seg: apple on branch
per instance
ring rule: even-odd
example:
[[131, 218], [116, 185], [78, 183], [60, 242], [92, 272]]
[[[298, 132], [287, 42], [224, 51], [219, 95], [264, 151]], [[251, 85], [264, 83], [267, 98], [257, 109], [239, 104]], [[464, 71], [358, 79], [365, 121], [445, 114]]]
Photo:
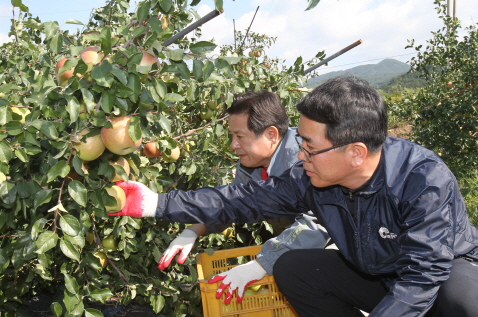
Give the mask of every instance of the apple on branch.
[[177, 161], [180, 155], [180, 151], [179, 147], [176, 147], [170, 151], [170, 154], [166, 153], [167, 152], [162, 152], [161, 156], [163, 159], [165, 161], [170, 163], [175, 162]]
[[70, 70], [66, 70], [60, 73], [59, 72], [66, 62], [70, 57], [66, 57], [61, 59], [60, 59], [55, 68], [55, 72], [57, 79], [59, 85], [64, 87], [68, 84], [68, 80], [73, 76], [74, 72], [74, 68], [73, 66]]
[[[138, 65], [137, 64], [136, 70], [140, 73], [146, 75], [151, 71], [153, 65], [156, 64], [157, 66], [158, 72], [161, 68], [160, 62], [159, 58], [147, 52], [142, 52], [142, 58]], [[146, 80], [146, 76], [142, 78], [143, 81]]]
[[113, 185], [113, 186], [105, 188], [109, 196], [113, 196], [116, 200], [116, 204], [110, 205], [105, 205], [106, 211], [109, 213], [113, 213], [121, 211], [124, 207], [126, 203], [126, 195], [123, 189], [117, 185]]
[[90, 71], [93, 67], [95, 65], [100, 64], [104, 57], [104, 53], [100, 52], [101, 48], [98, 46], [90, 46], [86, 48], [80, 53], [80, 57], [85, 63], [88, 67], [88, 71]]
[[99, 133], [95, 136], [87, 137], [85, 141], [82, 141], [84, 135], [88, 134], [90, 131], [86, 127], [77, 134], [71, 136], [70, 139], [72, 141], [78, 157], [85, 161], [91, 161], [96, 159], [105, 151], [105, 146]]
[[[129, 177], [130, 171], [130, 166], [128, 162], [124, 157], [120, 157], [117, 161], [113, 162], [110, 162], [110, 165], [114, 166], [115, 165], [121, 166], [124, 170], [127, 176], [128, 175]], [[117, 173], [116, 172], [114, 176], [111, 180], [112, 183], [123, 180], [123, 178]]]
[[149, 157], [147, 158], [152, 158], [161, 156], [162, 152], [159, 148], [158, 150], [157, 143], [155, 142], [148, 142], [150, 143], [146, 143], [143, 148], [143, 152], [144, 156]]
[[121, 155], [125, 155], [133, 152], [138, 149], [142, 141], [142, 137], [135, 143], [129, 134], [128, 128], [130, 124], [130, 116], [121, 116], [111, 119], [112, 128], [108, 128], [104, 127], [101, 128], [101, 138], [104, 144], [108, 150], [115, 154]]

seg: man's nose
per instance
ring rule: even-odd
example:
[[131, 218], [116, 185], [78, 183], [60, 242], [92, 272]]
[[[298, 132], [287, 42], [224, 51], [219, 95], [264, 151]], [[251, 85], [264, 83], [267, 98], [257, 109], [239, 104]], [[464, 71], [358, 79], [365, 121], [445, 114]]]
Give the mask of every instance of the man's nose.
[[302, 161], [307, 162], [308, 162], [307, 158], [302, 150], [299, 150], [297, 154], [297, 158]]
[[233, 139], [230, 145], [231, 150], [232, 149], [236, 149], [240, 148], [240, 145], [238, 141], [234, 139]]

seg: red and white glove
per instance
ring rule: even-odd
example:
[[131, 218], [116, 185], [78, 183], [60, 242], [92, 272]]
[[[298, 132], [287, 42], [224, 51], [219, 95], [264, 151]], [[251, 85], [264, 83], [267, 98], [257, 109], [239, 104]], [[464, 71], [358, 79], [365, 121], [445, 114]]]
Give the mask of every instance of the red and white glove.
[[198, 235], [194, 230], [186, 228], [183, 232], [172, 241], [169, 246], [166, 250], [162, 255], [158, 262], [158, 269], [163, 270], [169, 266], [173, 258], [181, 251], [181, 253], [176, 262], [183, 265], [194, 244]]
[[207, 283], [214, 283], [222, 281], [216, 293], [216, 298], [219, 299], [227, 288], [228, 289], [226, 293], [224, 303], [229, 304], [232, 298], [234, 292], [237, 288], [237, 303], [241, 303], [243, 299], [245, 291], [249, 284], [259, 280], [265, 276], [266, 272], [256, 260], [254, 260], [245, 264], [237, 266], [226, 272], [217, 275], [209, 279]]
[[122, 181], [115, 183], [124, 190], [126, 197], [126, 201], [125, 205], [121, 211], [114, 213], [108, 213], [109, 216], [119, 216], [142, 217], [154, 217], [156, 210], [158, 202], [158, 194], [151, 191], [148, 187], [141, 183], [134, 181], [130, 181], [126, 182]]

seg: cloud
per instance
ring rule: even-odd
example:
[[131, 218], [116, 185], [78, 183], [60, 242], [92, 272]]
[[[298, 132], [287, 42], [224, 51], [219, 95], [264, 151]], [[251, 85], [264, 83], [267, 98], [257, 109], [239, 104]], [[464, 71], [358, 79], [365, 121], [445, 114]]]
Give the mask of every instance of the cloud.
[[4, 43], [9, 42], [11, 41], [11, 37], [10, 39], [7, 34], [3, 33], [0, 33], [0, 45]]
[[[213, 35], [219, 45], [233, 43], [233, 28], [232, 19], [236, 20], [236, 30], [246, 30], [253, 18], [256, 7], [261, 6], [252, 25], [251, 31], [278, 38], [276, 42], [267, 52], [268, 56], [286, 59], [288, 64], [292, 64], [299, 55], [308, 60], [324, 49], [328, 57], [329, 56], [360, 39], [363, 43], [332, 61], [329, 65], [337, 67], [344, 65], [349, 69], [354, 64], [376, 63], [385, 58], [390, 57], [406, 62], [416, 53], [413, 49], [405, 49], [408, 41], [414, 39], [417, 44], [426, 44], [427, 40], [432, 38], [432, 33], [443, 27], [432, 0], [423, 1], [419, 3], [415, 0], [356, 0], [322, 1], [312, 10], [305, 11], [306, 2], [285, 0], [252, 0], [242, 2], [242, 10], [240, 15], [233, 15], [237, 10], [228, 8], [234, 2], [224, 2], [225, 13], [206, 24], [203, 28], [203, 35]], [[462, 0], [457, 8], [457, 16], [464, 21], [462, 25], [467, 26], [478, 21], [478, 7], [473, 3], [477, 0]], [[203, 5], [203, 15], [211, 11], [211, 7]]]

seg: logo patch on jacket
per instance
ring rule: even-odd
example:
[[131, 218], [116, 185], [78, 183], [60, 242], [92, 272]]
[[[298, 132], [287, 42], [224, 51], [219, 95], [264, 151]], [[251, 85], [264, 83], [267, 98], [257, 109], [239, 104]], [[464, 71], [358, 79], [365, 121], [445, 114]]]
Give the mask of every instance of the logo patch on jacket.
[[397, 235], [394, 233], [389, 232], [389, 230], [387, 228], [383, 227], [381, 227], [378, 232], [379, 232], [380, 236], [385, 239], [393, 239], [397, 238]]

